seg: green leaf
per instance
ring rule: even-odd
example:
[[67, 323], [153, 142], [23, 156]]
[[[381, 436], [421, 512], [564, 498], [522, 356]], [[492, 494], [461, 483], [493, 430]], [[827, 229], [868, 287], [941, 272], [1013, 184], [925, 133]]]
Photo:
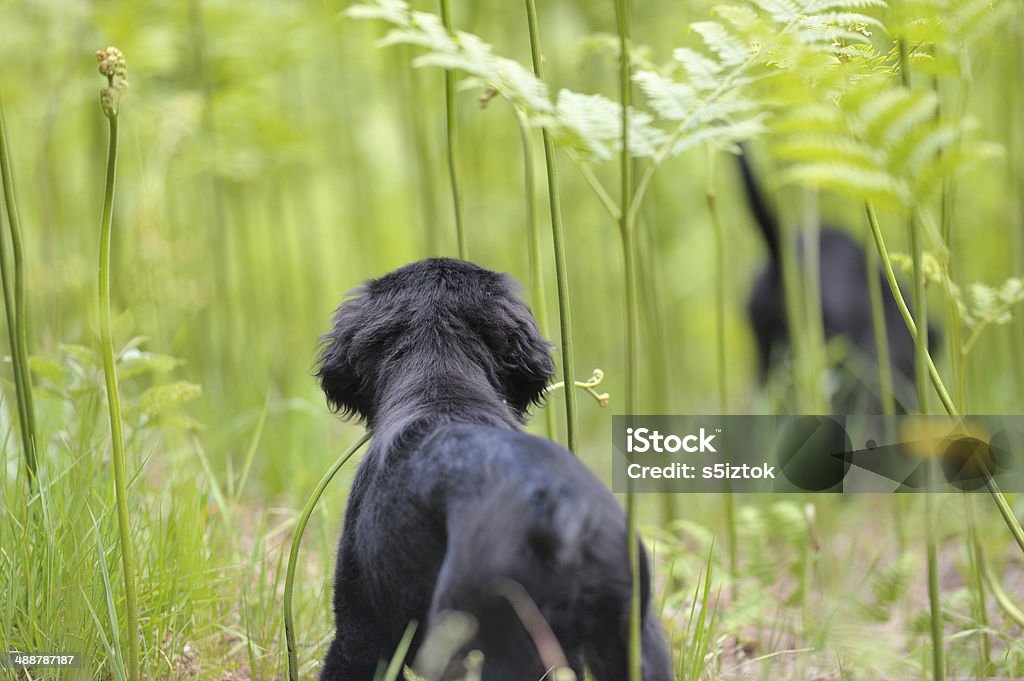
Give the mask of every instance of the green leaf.
[[342, 15], [354, 19], [378, 19], [401, 25], [407, 23], [409, 15], [409, 7], [407, 3], [400, 0], [376, 0], [375, 4], [357, 4], [346, 9]]
[[184, 364], [184, 360], [170, 356], [141, 351], [136, 348], [122, 354], [118, 363], [118, 370], [120, 378], [128, 378], [146, 373], [166, 373]]
[[170, 384], [155, 386], [148, 389], [139, 397], [138, 404], [142, 412], [151, 416], [159, 414], [167, 410], [199, 397], [202, 392], [201, 385], [183, 381]]
[[60, 363], [48, 357], [38, 355], [34, 355], [29, 358], [29, 365], [32, 372], [40, 376], [48, 379], [59, 385], [64, 384], [66, 377], [66, 370]]
[[79, 362], [81, 364], [88, 367], [99, 367], [99, 357], [94, 349], [82, 345], [74, 344], [60, 344], [60, 350]]

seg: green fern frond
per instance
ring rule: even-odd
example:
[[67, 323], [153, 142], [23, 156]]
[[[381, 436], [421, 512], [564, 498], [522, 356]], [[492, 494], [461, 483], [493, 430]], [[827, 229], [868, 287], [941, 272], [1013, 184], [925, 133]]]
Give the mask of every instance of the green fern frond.
[[679, 121], [689, 117], [697, 100], [695, 88], [687, 84], [678, 82], [654, 72], [648, 71], [640, 71], [635, 74], [634, 81], [639, 87], [647, 99], [651, 107], [660, 118], [671, 121]]
[[716, 54], [721, 64], [726, 68], [739, 66], [747, 60], [751, 52], [751, 47], [745, 41], [731, 33], [721, 23], [710, 21], [702, 21], [691, 24], [690, 29], [700, 35], [708, 49]]
[[386, 21], [395, 25], [402, 26], [407, 24], [410, 12], [408, 3], [398, 0], [376, 0], [375, 4], [356, 4], [346, 9], [343, 13], [345, 17], [356, 19], [373, 19]]
[[794, 165], [784, 171], [781, 175], [782, 182], [798, 184], [843, 192], [862, 201], [866, 201], [889, 208], [898, 208], [905, 205], [911, 200], [912, 194], [906, 182], [894, 177], [884, 170], [868, 168], [853, 163], [837, 160], [826, 162], [805, 162]]
[[776, 23], [786, 24], [796, 20], [802, 15], [807, 13], [806, 3], [796, 2], [792, 0], [751, 0], [752, 4], [773, 19]]
[[875, 168], [885, 163], [884, 153], [875, 147], [857, 141], [851, 138], [811, 132], [812, 133], [789, 137], [775, 146], [777, 153], [786, 158], [799, 158], [809, 162], [814, 161], [822, 162], [839, 161], [865, 168]]
[[886, 0], [812, 0], [803, 4], [803, 13], [808, 14], [825, 13], [823, 12], [845, 9], [861, 10], [862, 9], [883, 9], [888, 6]]
[[767, 115], [762, 114], [743, 120], [734, 121], [718, 125], [701, 127], [692, 134], [683, 137], [672, 147], [671, 155], [679, 155], [692, 148], [708, 143], [721, 148], [729, 148], [740, 142], [756, 137], [764, 132], [766, 128], [764, 121]]

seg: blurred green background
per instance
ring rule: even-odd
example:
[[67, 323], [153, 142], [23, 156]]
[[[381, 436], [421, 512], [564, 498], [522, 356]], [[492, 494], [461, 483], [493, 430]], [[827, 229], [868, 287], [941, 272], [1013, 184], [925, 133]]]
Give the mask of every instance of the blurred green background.
[[[176, 549], [152, 556], [152, 566], [169, 561], [167, 594], [154, 599], [148, 622], [178, 644], [165, 667], [153, 651], [147, 658], [155, 676], [191, 678], [181, 666], [182, 646], [198, 637], [258, 678], [274, 678], [280, 669], [279, 562], [295, 513], [327, 466], [361, 431], [331, 416], [311, 375], [318, 340], [343, 294], [364, 280], [426, 256], [455, 255], [455, 233], [445, 164], [443, 72], [411, 68], [412, 48], [376, 49], [382, 26], [343, 19], [344, 2], [77, 2], [0, 2], [0, 83], [29, 263], [30, 351], [54, 363], [35, 362], [49, 475], [96, 490], [65, 506], [70, 515], [106, 508], [108, 432], [89, 352], [97, 346], [96, 266], [107, 127], [97, 103], [96, 49], [116, 44], [127, 57], [131, 87], [121, 105], [121, 138], [113, 249], [115, 342], [181, 359], [122, 378], [130, 405], [153, 386], [183, 381], [200, 386], [168, 399], [167, 409], [132, 411], [139, 436], [129, 442], [132, 470], [146, 462], [133, 488], [143, 535], [159, 548], [161, 532], [178, 537]], [[639, 233], [642, 307], [640, 413], [717, 413], [713, 233], [706, 206], [707, 154], [699, 148], [662, 167], [644, 205]], [[954, 222], [958, 281], [997, 284], [1024, 271], [1024, 123], [1023, 119], [1024, 15], [1019, 11], [971, 54], [971, 80], [945, 92], [945, 101], [977, 119], [980, 137], [1002, 144], [1005, 154], [958, 180]], [[578, 378], [601, 367], [611, 402], [605, 410], [580, 393], [581, 456], [603, 476], [610, 465], [611, 415], [622, 411], [624, 348], [621, 260], [616, 229], [571, 162], [560, 158]], [[528, 282], [522, 151], [514, 114], [500, 98], [482, 108], [475, 89], [457, 95], [470, 260]], [[786, 410], [786, 404], [759, 389], [744, 299], [766, 253], [738, 190], [732, 158], [719, 155], [715, 177], [727, 239], [726, 330], [729, 407], [733, 414]], [[602, 35], [615, 32], [614, 3], [563, 0], [539, 3], [548, 84], [616, 97], [616, 55]], [[968, 367], [969, 406], [977, 413], [1020, 411], [1024, 387], [1021, 323], [987, 330]], [[693, 42], [686, 25], [707, 16], [711, 2], [634, 2], [634, 37], [658, 63], [676, 46]], [[455, 25], [492, 41], [497, 52], [529, 64], [525, 14], [519, 2], [454, 2]], [[331, 627], [323, 590], [344, 501], [344, 483], [332, 486], [315, 518], [303, 612], [325, 636]], [[846, 514], [827, 498], [818, 522], [835, 525], [838, 563], [864, 539], [865, 528], [887, 521], [890, 502], [851, 501]], [[97, 621], [80, 604], [68, 606], [78, 624], [41, 622], [28, 628], [9, 605], [3, 634], [10, 644], [31, 629], [38, 639]], [[537, 187], [548, 290], [546, 329], [558, 341], [543, 167], [538, 162]], [[674, 511], [708, 533], [719, 531], [719, 505], [709, 498], [676, 501]], [[822, 215], [860, 235], [866, 227], [858, 204], [823, 195]], [[7, 586], [13, 589], [32, 559], [5, 547]], [[902, 224], [884, 215], [891, 249], [907, 250]], [[10, 485], [20, 460], [15, 437], [5, 444]], [[615, 161], [595, 167], [607, 186], [617, 186]], [[51, 611], [78, 589], [53, 586]], [[564, 433], [563, 392], [548, 403]], [[272, 573], [251, 591], [236, 576]], [[987, 516], [997, 553], [1006, 545], [996, 521]], [[173, 561], [192, 553], [194, 561], [173, 578]], [[646, 519], [654, 524], [664, 509], [647, 499]], [[85, 557], [96, 547], [78, 534], [74, 546]], [[4, 433], [12, 432], [13, 412], [4, 400]], [[248, 478], [240, 475], [250, 450], [254, 452]], [[103, 649], [98, 640], [82, 634], [91, 650]], [[795, 196], [781, 193], [783, 206], [796, 205]], [[225, 646], [209, 642], [232, 631]], [[227, 489], [231, 510], [217, 500]]]

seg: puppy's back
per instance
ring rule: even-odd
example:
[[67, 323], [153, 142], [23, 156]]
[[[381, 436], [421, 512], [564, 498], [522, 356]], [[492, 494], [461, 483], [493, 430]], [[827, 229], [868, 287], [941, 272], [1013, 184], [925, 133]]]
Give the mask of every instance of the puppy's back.
[[[567, 651], [580, 647], [607, 628], [617, 630], [627, 619], [632, 583], [627, 550], [624, 511], [603, 483], [567, 450], [547, 440], [519, 432], [487, 427], [465, 425], [445, 427], [422, 444], [415, 465], [442, 466], [448, 474], [447, 548], [431, 610], [434, 614], [447, 610], [463, 610], [494, 622], [505, 621], [500, 613], [507, 612], [508, 588], [519, 589], [535, 604]], [[641, 602], [647, 605], [650, 593], [646, 557], [642, 550]], [[482, 632], [488, 632], [487, 622], [482, 622]]]

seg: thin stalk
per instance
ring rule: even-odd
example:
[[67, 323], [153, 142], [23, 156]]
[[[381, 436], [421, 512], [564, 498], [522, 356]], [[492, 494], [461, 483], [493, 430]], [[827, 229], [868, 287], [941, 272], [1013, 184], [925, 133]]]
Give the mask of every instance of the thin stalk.
[[[575, 374], [568, 275], [567, 271], [554, 142], [545, 128], [542, 133], [547, 178], [558, 302], [562, 357], [563, 379], [565, 386], [575, 385]], [[544, 78], [535, 0], [525, 0], [531, 49], [532, 66], [535, 74], [540, 80]], [[577, 419], [577, 398], [574, 390], [565, 390], [567, 444], [570, 451], [577, 454], [578, 444]]]
[[914, 336], [915, 348], [915, 382], [917, 390], [918, 410], [921, 414], [928, 414], [928, 390], [926, 384], [929, 358], [928, 343], [927, 305], [923, 261], [923, 249], [921, 229], [916, 214], [912, 213], [909, 221], [909, 225], [914, 281], [913, 294], [916, 316], [915, 322], [919, 332]]
[[4, 187], [5, 200], [8, 210], [8, 219], [11, 235], [13, 263], [14, 267], [14, 293], [18, 343], [17, 348], [19, 361], [16, 365], [19, 371], [23, 391], [29, 442], [32, 454], [33, 465], [37, 465], [38, 451], [34, 400], [28, 356], [27, 325], [28, 310], [26, 296], [24, 253], [20, 223], [13, 187], [13, 176], [10, 166], [6, 133], [2, 112], [0, 112], [0, 161], [3, 165]]
[[1014, 539], [1021, 551], [1024, 552], [1024, 530], [1016, 519], [1016, 517], [1013, 511], [992, 475], [986, 475], [986, 484], [989, 491], [1004, 522], [1009, 528]]
[[979, 650], [981, 661], [980, 678], [988, 678], [990, 674], [991, 644], [989, 633], [989, 622], [986, 604], [986, 595], [984, 583], [984, 557], [982, 552], [974, 503], [972, 494], [962, 494], [967, 518], [967, 543], [966, 547], [970, 569], [969, 576], [974, 597], [975, 615], [977, 619], [980, 633]]
[[111, 328], [110, 291], [110, 257], [112, 226], [112, 215], [115, 185], [118, 144], [118, 117], [116, 97], [120, 94], [114, 78], [124, 79], [124, 61], [119, 51], [110, 48], [96, 55], [101, 61], [100, 70], [108, 79], [108, 86], [101, 94], [101, 105], [108, 120], [109, 130], [104, 202], [100, 228], [99, 295], [99, 317], [102, 357], [112, 441], [112, 462], [121, 554], [125, 585], [126, 632], [129, 654], [127, 673], [130, 681], [139, 681], [139, 637], [135, 580], [135, 568], [127, 505], [127, 482], [122, 420]]
[[[947, 250], [948, 257], [942, 265], [943, 273], [943, 286], [947, 307], [947, 315], [951, 349], [950, 353], [953, 382], [957, 404], [961, 410], [967, 410], [966, 381], [964, 370], [967, 354], [963, 348], [961, 334], [962, 323], [957, 299], [953, 294], [950, 287], [953, 276], [953, 220], [956, 184], [954, 178], [947, 178], [942, 181], [940, 199], [940, 228], [942, 238]], [[965, 69], [962, 63], [960, 69], [961, 97], [960, 114], [961, 118], [966, 115], [964, 98], [969, 79], [964, 77]], [[938, 121], [942, 114], [940, 81], [936, 77], [933, 81], [933, 88], [940, 103], [936, 108], [935, 116]], [[941, 149], [937, 156], [942, 159]]]
[[[913, 269], [913, 295], [918, 333], [914, 335], [915, 363], [915, 382], [918, 404], [918, 411], [922, 414], [928, 414], [928, 391], [924, 382], [930, 359], [928, 347], [927, 305], [923, 264], [923, 247], [921, 230], [915, 208], [911, 208], [909, 220], [909, 227]], [[934, 493], [929, 489], [925, 494], [927, 566], [931, 634], [933, 678], [937, 681], [945, 681], [945, 659], [942, 609], [938, 584], [937, 540]], [[910, 88], [910, 73], [905, 41], [901, 37], [898, 43], [900, 74], [904, 88]], [[937, 462], [932, 458], [927, 461], [929, 482], [935, 480], [937, 473]]]
[[303, 534], [309, 519], [325, 489], [344, 464], [370, 439], [371, 435], [367, 430], [355, 443], [345, 450], [323, 476], [312, 493], [298, 519], [290, 550], [285, 579], [283, 602], [283, 610], [285, 630], [289, 681], [298, 681], [299, 674], [293, 612], [293, 597], [295, 573], [298, 561], [298, 554]]
[[[910, 334], [916, 343], [918, 338], [918, 329], [899, 288], [895, 275], [873, 207], [868, 203], [866, 207], [872, 232], [885, 274], [892, 293]], [[990, 476], [986, 476], [986, 484], [1001, 516], [1022, 552], [1024, 552], [1024, 531], [994, 479]], [[926, 354], [928, 372], [937, 393], [948, 415], [952, 417], [959, 417], [959, 412], [949, 395], [930, 356]]]
[[[896, 276], [884, 241], [874, 208], [869, 202], [865, 207], [872, 234], [886, 279], [898, 308], [916, 346], [918, 335], [918, 328], [899, 287]], [[959, 413], [946, 388], [931, 357], [925, 352], [928, 372], [935, 390], [948, 415], [956, 417]]]
[[[636, 413], [638, 396], [638, 337], [639, 324], [636, 295], [636, 265], [634, 234], [636, 216], [635, 207], [631, 205], [633, 193], [632, 160], [629, 150], [629, 119], [631, 100], [631, 66], [629, 53], [631, 36], [629, 0], [616, 0], [615, 4], [619, 41], [619, 82], [621, 111], [620, 188], [621, 215], [619, 224], [623, 255], [626, 320], [626, 386], [625, 411], [628, 416]], [[626, 492], [627, 544], [632, 582], [628, 636], [628, 681], [642, 681], [641, 651], [641, 616], [639, 538], [637, 529], [638, 501], [631, 484]]]
[[865, 244], [867, 279], [879, 379], [879, 389], [883, 414], [886, 416], [886, 427], [892, 432], [892, 419], [896, 414], [895, 397], [887, 325], [884, 312], [882, 290], [878, 275], [879, 266], [877, 251], [868, 244]]
[[808, 386], [812, 391], [812, 405], [816, 413], [828, 413], [832, 410], [826, 395], [823, 378], [827, 370], [827, 354], [825, 346], [823, 311], [821, 300], [821, 278], [820, 225], [817, 193], [813, 188], [804, 187], [802, 191], [804, 200], [803, 221], [804, 254], [802, 265], [803, 283], [803, 306], [805, 323], [801, 328], [808, 330], [805, 345], [807, 352], [807, 361], [804, 369], [809, 372]]
[[1020, 628], [1024, 628], [1024, 613], [1011, 599], [1002, 586], [999, 578], [987, 563], [983, 563], [985, 580], [998, 606], [1003, 610], [1004, 614]]
[[[451, 187], [456, 230], [458, 254], [460, 259], [468, 260], [468, 250], [465, 230], [461, 190], [458, 173], [458, 164], [459, 154], [457, 116], [455, 96], [456, 86], [456, 73], [450, 69], [445, 69], [446, 134], [447, 148], [447, 162]], [[454, 37], [454, 33], [449, 0], [440, 0], [441, 15], [443, 24], [447, 32]]]
[[[800, 295], [802, 275], [798, 247], [798, 241], [791, 232], [787, 220], [779, 220], [779, 228], [781, 273], [787, 326], [793, 353], [792, 367], [794, 383], [797, 389], [796, 402], [799, 413], [815, 413], [818, 400], [815, 396], [819, 391], [819, 381], [816, 380], [813, 363], [807, 343], [808, 335], [802, 332], [807, 328], [806, 296]], [[805, 251], [808, 250], [805, 239]]]
[[621, 211], [618, 206], [606, 190], [601, 182], [596, 176], [588, 163], [584, 162], [579, 156], [571, 150], [567, 148], [566, 152], [576, 165], [584, 179], [591, 188], [602, 205], [616, 223], [621, 220]]
[[715, 182], [715, 150], [708, 146], [708, 177], [705, 196], [714, 233], [715, 253], [715, 272], [716, 342], [716, 357], [719, 412], [724, 415], [728, 409], [728, 392], [726, 366], [725, 307], [725, 262], [724, 229], [718, 207], [718, 200]]
[[[928, 490], [925, 494], [926, 534], [928, 593], [930, 609], [930, 632], [932, 644], [932, 657], [933, 679], [937, 681], [945, 681], [945, 661], [943, 619], [938, 580], [937, 535], [935, 516], [935, 493]], [[933, 480], [936, 476], [935, 470], [937, 466], [935, 459], [929, 459], [926, 463], [929, 470], [929, 477]]]
[[[927, 305], [923, 264], [923, 249], [921, 229], [915, 211], [911, 211], [909, 223], [913, 265], [915, 311], [917, 315], [916, 321], [919, 332], [915, 337], [915, 382], [917, 391], [918, 409], [921, 414], [928, 414], [928, 390], [926, 384], [929, 357], [928, 344]], [[925, 494], [927, 564], [933, 675], [934, 681], [945, 681], [946, 675], [942, 606], [938, 583], [937, 538], [934, 493], [930, 489]], [[936, 460], [930, 459], [927, 463], [930, 477], [935, 478], [937, 465]]]
[[2, 104], [0, 104], [0, 175], [12, 241], [14, 279], [13, 296], [7, 268], [8, 263], [4, 241], [0, 238], [0, 276], [7, 319], [17, 406], [26, 469], [30, 490], [35, 486], [37, 474], [37, 462], [35, 414], [30, 372], [28, 368], [27, 345], [27, 312], [24, 279], [23, 252], [19, 217], [16, 204]]
[[[434, 170], [435, 154], [429, 141], [432, 137], [432, 132], [413, 107], [403, 107], [407, 114], [408, 133], [415, 151], [417, 176], [419, 181], [419, 192], [422, 203], [422, 215], [426, 240], [426, 251], [432, 257], [440, 255], [444, 252], [438, 232], [437, 178]], [[408, 90], [407, 101], [420, 101], [424, 99], [418, 70], [405, 68], [411, 59], [409, 47], [405, 47], [399, 56], [401, 60], [404, 83]]]
[[[528, 126], [521, 113], [516, 112], [516, 119], [520, 133], [523, 152], [524, 176], [525, 212], [527, 231], [531, 293], [534, 314], [541, 334], [544, 338], [548, 337], [545, 278], [543, 272], [543, 258], [539, 228], [536, 213], [536, 204], [534, 158], [533, 148]], [[549, 439], [555, 439], [555, 425], [554, 412], [550, 409], [544, 409], [546, 431]]]
[[[717, 190], [715, 182], [715, 167], [716, 151], [709, 145], [708, 150], [708, 177], [705, 196], [714, 233], [715, 247], [715, 273], [716, 340], [717, 350], [716, 358], [719, 407], [719, 413], [725, 415], [728, 411], [727, 360], [725, 326], [725, 258], [724, 229], [719, 212]], [[734, 494], [730, 491], [723, 494], [724, 501], [728, 543], [727, 547], [730, 575], [733, 580], [732, 597], [736, 597], [735, 578], [738, 574], [737, 531]]]

